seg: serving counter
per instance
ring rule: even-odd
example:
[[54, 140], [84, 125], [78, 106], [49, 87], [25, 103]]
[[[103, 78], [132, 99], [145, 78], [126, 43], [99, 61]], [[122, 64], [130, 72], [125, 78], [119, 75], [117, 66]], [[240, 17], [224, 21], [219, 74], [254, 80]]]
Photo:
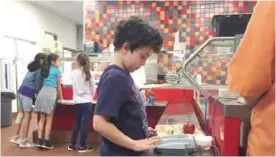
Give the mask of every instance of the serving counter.
[[[171, 85], [151, 89], [155, 94], [155, 104], [153, 105], [146, 106], [146, 114], [147, 112], [149, 126], [155, 128], [160, 136], [166, 136], [166, 129], [170, 127], [175, 128], [179, 130], [187, 120], [193, 123], [196, 128], [195, 135], [201, 135], [206, 134], [210, 136], [213, 135], [217, 146], [221, 155], [239, 155], [246, 151], [246, 140], [248, 129], [249, 115], [250, 111], [245, 105], [237, 104], [235, 100], [222, 99], [215, 97], [210, 97], [207, 104], [201, 104], [195, 101], [194, 96], [194, 90], [189, 88], [185, 89], [183, 84], [181, 88], [174, 87], [176, 85]], [[68, 105], [58, 104], [54, 115], [51, 139], [55, 145], [63, 143], [68, 143], [71, 137], [72, 132], [75, 120], [75, 116], [74, 105]], [[88, 143], [90, 144], [99, 145], [101, 141], [99, 134], [93, 130], [93, 115], [94, 107], [97, 101], [93, 101], [93, 105], [91, 113], [91, 118], [89, 124], [89, 128]], [[65, 86], [63, 88], [64, 98], [68, 100], [72, 97], [72, 91], [71, 87]], [[199, 151], [205, 155], [214, 155], [213, 151]], [[202, 110], [201, 106], [207, 107], [207, 114]], [[209, 88], [213, 91], [218, 90], [215, 88]], [[208, 121], [205, 120], [205, 116], [207, 116]], [[34, 139], [36, 136], [34, 133]]]
[[[70, 140], [74, 126], [75, 120], [76, 120], [76, 116], [74, 107], [74, 103], [71, 102], [73, 94], [72, 87], [70, 86], [63, 86], [63, 95], [66, 103], [62, 104], [58, 103], [56, 107], [53, 119], [52, 130], [51, 138], [53, 143], [57, 144], [62, 143], [68, 143]], [[156, 102], [152, 105], [146, 105], [146, 111], [148, 119], [148, 122], [149, 126], [154, 128], [158, 122], [166, 107], [168, 103], [167, 101], [154, 101]], [[94, 106], [92, 106], [89, 123], [88, 130], [89, 128], [88, 143], [94, 144], [98, 144], [101, 141], [99, 136], [93, 129], [93, 115], [95, 106], [97, 101], [93, 99], [92, 104]]]

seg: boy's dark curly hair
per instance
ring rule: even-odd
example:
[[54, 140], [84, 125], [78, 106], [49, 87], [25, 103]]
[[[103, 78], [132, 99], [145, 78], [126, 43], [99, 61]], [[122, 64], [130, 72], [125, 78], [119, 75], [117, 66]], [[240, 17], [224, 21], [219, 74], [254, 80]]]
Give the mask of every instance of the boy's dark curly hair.
[[116, 51], [121, 49], [124, 43], [128, 43], [131, 52], [136, 49], [142, 47], [146, 46], [150, 46], [154, 51], [155, 53], [159, 53], [163, 44], [163, 39], [159, 31], [147, 22], [136, 16], [131, 16], [128, 20], [124, 21], [124, 20], [119, 22], [116, 28], [114, 38], [114, 44], [113, 42]]

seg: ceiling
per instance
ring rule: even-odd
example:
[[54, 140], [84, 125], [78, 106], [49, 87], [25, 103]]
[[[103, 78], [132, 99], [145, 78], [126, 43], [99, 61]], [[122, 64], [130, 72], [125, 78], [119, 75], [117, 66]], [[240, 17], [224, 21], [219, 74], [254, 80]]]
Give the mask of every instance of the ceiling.
[[39, 0], [41, 1], [31, 1], [35, 4], [47, 10], [59, 15], [60, 16], [73, 22], [78, 25], [82, 25], [83, 23], [83, 1], [45, 1]]

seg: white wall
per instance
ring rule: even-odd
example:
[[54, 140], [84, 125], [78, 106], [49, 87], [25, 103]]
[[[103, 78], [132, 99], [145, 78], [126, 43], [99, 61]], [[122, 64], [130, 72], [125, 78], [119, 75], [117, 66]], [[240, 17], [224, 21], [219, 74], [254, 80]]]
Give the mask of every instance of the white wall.
[[72, 48], [73, 49], [77, 49], [77, 27], [74, 23], [44, 9], [35, 5], [30, 2], [26, 1], [17, 1], [13, 2], [5, 2], [5, 5], [2, 5], [1, 12], [1, 19], [4, 19], [1, 24], [3, 27], [3, 31], [4, 35], [7, 35], [32, 41], [36, 42], [39, 48], [41, 49], [43, 41], [44, 33], [46, 31], [53, 33], [58, 35], [58, 39], [64, 47]]
[[[55, 34], [58, 36], [58, 40], [62, 43], [63, 46], [73, 49], [77, 49], [77, 26], [72, 22], [68, 20], [64, 19], [57, 15], [33, 4], [33, 3], [26, 1], [0, 1], [0, 17], [1, 21], [0, 28], [0, 41], [2, 48], [0, 51], [0, 58], [8, 58], [13, 59], [17, 57], [22, 60], [16, 62], [20, 63], [24, 60], [33, 60], [33, 56], [29, 53], [34, 53], [30, 51], [38, 52], [42, 50], [43, 46], [44, 33], [47, 31]], [[32, 41], [36, 43], [34, 49], [27, 48], [23, 46], [17, 46], [18, 50], [16, 51], [20, 54], [15, 54], [17, 53], [8, 51], [9, 49], [13, 49], [14, 44], [7, 44], [7, 39], [4, 39], [4, 35], [22, 39]], [[25, 65], [20, 64], [18, 71], [22, 71], [26, 70], [27, 65], [27, 61], [23, 64]], [[13, 101], [12, 111], [15, 112], [17, 111], [16, 103], [17, 102]], [[15, 84], [15, 75], [12, 75], [13, 79], [9, 80]], [[14, 74], [14, 70], [12, 70], [11, 74]], [[27, 57], [23, 59], [22, 57]], [[16, 89], [13, 90], [16, 91]]]

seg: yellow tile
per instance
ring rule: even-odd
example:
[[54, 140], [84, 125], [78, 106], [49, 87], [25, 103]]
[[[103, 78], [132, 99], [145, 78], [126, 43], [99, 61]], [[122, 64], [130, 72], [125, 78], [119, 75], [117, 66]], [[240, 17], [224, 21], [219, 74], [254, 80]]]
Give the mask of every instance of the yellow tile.
[[158, 7], [157, 6], [156, 11], [160, 11], [161, 9], [162, 8]]
[[160, 19], [163, 19], [161, 20], [165, 19], [165, 12], [161, 12], [160, 15]]
[[107, 47], [107, 41], [105, 39], [103, 42], [103, 46], [106, 47]]
[[198, 68], [199, 71], [203, 71], [203, 68], [201, 67]]
[[162, 63], [168, 63], [168, 58], [166, 56], [163, 60], [164, 62]]
[[214, 72], [218, 69], [216, 67], [212, 67], [212, 71]]
[[169, 46], [172, 46], [173, 44], [172, 40], [171, 42], [170, 40], [168, 43]]
[[182, 49], [185, 49], [186, 43], [184, 42], [180, 42], [180, 45]]
[[200, 36], [199, 40], [202, 41], [204, 40], [204, 37], [202, 36]]
[[221, 71], [221, 75], [226, 76], [226, 72], [225, 71]]

